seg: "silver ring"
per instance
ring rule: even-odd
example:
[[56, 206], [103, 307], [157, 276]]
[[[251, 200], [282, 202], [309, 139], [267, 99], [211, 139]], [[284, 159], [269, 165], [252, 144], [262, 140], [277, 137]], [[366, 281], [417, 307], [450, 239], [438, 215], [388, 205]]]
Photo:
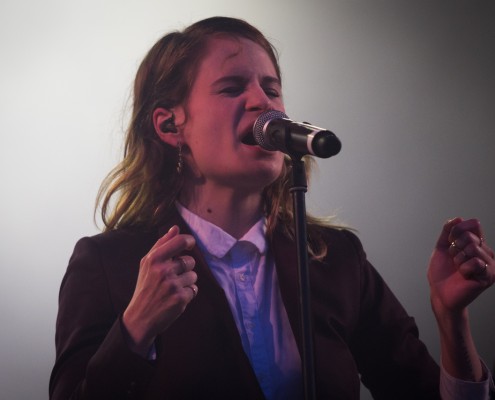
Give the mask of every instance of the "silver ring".
[[479, 247], [482, 247], [485, 240], [483, 236], [480, 236], [480, 240]]
[[458, 248], [455, 243], [455, 240], [451, 242], [450, 247], [457, 249], [458, 249]]

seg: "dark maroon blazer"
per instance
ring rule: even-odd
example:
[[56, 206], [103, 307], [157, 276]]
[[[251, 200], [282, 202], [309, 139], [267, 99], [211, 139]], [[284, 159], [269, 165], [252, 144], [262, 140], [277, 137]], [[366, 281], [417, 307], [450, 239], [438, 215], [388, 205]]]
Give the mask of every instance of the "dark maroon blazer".
[[[82, 239], [77, 243], [61, 286], [56, 334], [56, 362], [50, 378], [50, 399], [55, 400], [80, 399], [213, 399], [217, 400], [264, 399], [263, 394], [242, 345], [236, 326], [223, 290], [217, 283], [196, 246], [190, 253], [196, 260], [199, 293], [173, 325], [156, 340], [157, 360], [148, 361], [132, 353], [126, 345], [121, 326], [121, 316], [132, 296], [137, 278], [140, 260], [160, 237], [174, 224], [179, 225], [183, 233], [190, 230], [176, 212], [159, 230], [152, 232], [117, 230]], [[419, 340], [416, 326], [367, 259], [360, 243], [355, 235], [346, 230], [326, 229], [325, 234], [329, 254], [321, 261], [311, 261], [310, 270], [316, 369], [316, 387], [318, 399], [359, 399], [360, 377], [376, 399], [438, 399], [439, 369]], [[297, 256], [294, 242], [277, 232], [270, 246], [275, 258], [281, 293], [297, 343], [301, 349], [300, 319], [297, 292]]]

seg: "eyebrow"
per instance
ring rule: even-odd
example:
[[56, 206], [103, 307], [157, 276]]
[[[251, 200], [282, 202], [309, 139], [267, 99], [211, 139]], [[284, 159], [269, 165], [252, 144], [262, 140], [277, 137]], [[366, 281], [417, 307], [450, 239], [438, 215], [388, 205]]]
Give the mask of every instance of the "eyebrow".
[[[230, 83], [245, 84], [249, 79], [241, 75], [228, 75], [220, 78], [213, 82], [211, 86], [217, 86], [226, 83]], [[269, 76], [264, 76], [261, 81], [261, 85], [266, 85], [275, 84], [281, 87], [281, 81], [277, 77]]]

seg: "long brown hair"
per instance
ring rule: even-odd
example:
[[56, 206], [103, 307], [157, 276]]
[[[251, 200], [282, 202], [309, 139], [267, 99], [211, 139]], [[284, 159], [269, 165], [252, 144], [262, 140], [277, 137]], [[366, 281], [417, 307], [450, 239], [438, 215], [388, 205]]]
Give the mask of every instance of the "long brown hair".
[[[169, 109], [181, 104], [185, 104], [197, 72], [197, 67], [205, 49], [208, 38], [213, 35], [224, 34], [248, 39], [260, 45], [268, 53], [281, 82], [281, 74], [276, 50], [260, 31], [243, 20], [224, 17], [213, 17], [195, 23], [181, 32], [176, 31], [165, 35], [151, 48], [138, 69], [134, 83], [132, 116], [126, 135], [123, 160], [113, 169], [103, 182], [98, 193], [97, 204], [101, 204], [101, 216], [106, 230], [130, 227], [138, 227], [148, 229], [158, 226], [173, 206], [182, 186], [182, 176], [176, 172], [178, 157], [176, 149], [161, 141], [155, 133], [152, 118], [153, 111], [159, 107]], [[291, 161], [286, 158], [282, 172], [278, 179], [265, 189], [263, 196], [268, 228], [268, 237], [272, 236], [276, 226], [280, 223], [282, 228], [289, 236], [293, 236], [293, 216], [289, 188]], [[308, 230], [311, 254], [323, 255], [326, 249], [318, 233], [322, 224], [321, 220], [308, 216]]]

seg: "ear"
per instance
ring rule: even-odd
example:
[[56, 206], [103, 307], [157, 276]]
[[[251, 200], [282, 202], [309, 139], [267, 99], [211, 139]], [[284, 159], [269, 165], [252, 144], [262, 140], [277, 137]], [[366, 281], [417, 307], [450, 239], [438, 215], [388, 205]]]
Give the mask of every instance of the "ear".
[[153, 123], [155, 131], [162, 141], [176, 148], [178, 142], [181, 138], [181, 134], [179, 126], [184, 122], [184, 114], [181, 106], [173, 109], [158, 108], [153, 111]]

